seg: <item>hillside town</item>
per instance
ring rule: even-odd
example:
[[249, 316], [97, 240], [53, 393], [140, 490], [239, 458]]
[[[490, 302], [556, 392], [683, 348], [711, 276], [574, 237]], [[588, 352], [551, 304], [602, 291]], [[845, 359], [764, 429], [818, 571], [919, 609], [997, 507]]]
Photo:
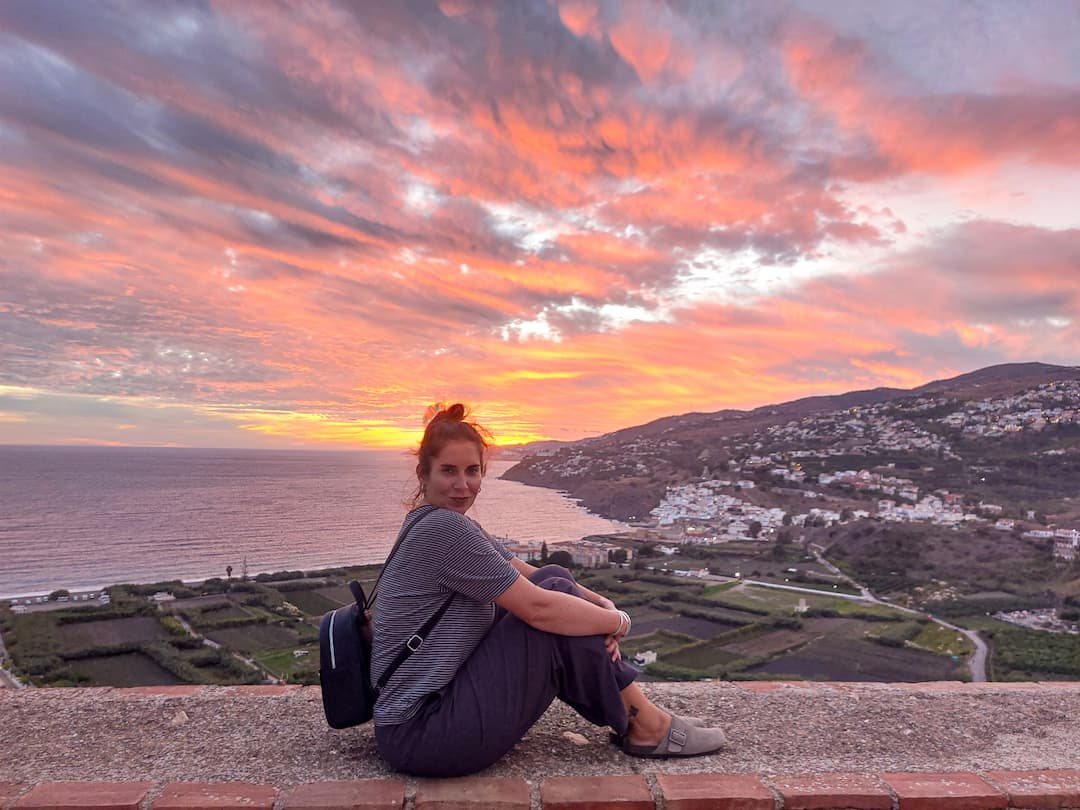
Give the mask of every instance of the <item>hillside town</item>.
[[[833, 458], [905, 453], [948, 461], [961, 461], [949, 440], [897, 414], [931, 413], [962, 405], [933, 421], [972, 437], [1001, 437], [1077, 423], [1080, 380], [1046, 383], [1015, 395], [961, 403], [942, 397], [924, 397], [809, 416], [767, 428], [734, 444], [726, 468], [735, 475], [767, 474], [806, 500], [854, 498], [859, 500], [841, 508], [782, 509], [754, 503], [738, 494], [758, 487], [752, 477], [724, 478], [710, 477], [706, 466], [702, 480], [668, 488], [661, 501], [650, 513], [659, 527], [682, 529], [681, 542], [702, 543], [753, 539], [772, 540], [783, 526], [836, 525], [869, 518], [890, 522], [921, 523], [947, 527], [988, 526], [996, 531], [1021, 533], [1027, 539], [1052, 543], [1053, 556], [1069, 563], [1080, 557], [1080, 529], [1073, 526], [1043, 526], [1031, 510], [1017, 517], [1004, 517], [1003, 506], [942, 488], [924, 492], [913, 479], [895, 474], [895, 463], [886, 463], [885, 468], [835, 469], [812, 474], [804, 468], [811, 460], [826, 467]], [[1064, 455], [1068, 450], [1057, 448], [1044, 451], [1047, 455]], [[639, 444], [629, 451], [632, 457], [642, 450]], [[872, 493], [887, 497], [864, 500]]]
[[959, 429], [965, 436], [998, 437], [1030, 430], [1039, 431], [1050, 425], [1075, 424], [1079, 419], [1076, 403], [1080, 401], [1080, 381], [1067, 380], [1042, 384], [1033, 389], [1014, 396], [965, 403], [963, 407], [941, 418], [940, 422], [954, 429]]

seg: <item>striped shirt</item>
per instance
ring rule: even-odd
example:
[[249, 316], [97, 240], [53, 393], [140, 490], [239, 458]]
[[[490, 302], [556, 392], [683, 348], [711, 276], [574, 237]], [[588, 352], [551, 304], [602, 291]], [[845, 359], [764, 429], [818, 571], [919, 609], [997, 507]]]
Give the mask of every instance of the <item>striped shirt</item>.
[[404, 661], [387, 683], [376, 702], [374, 717], [377, 726], [404, 723], [418, 710], [427, 696], [451, 682], [457, 672], [492, 626], [496, 613], [494, 600], [510, 587], [519, 575], [509, 561], [513, 557], [474, 521], [452, 510], [422, 506], [405, 517], [407, 523], [421, 509], [427, 512], [410, 530], [381, 576], [375, 610], [371, 681], [377, 682], [409, 638], [454, 594], [451, 604], [418, 651]]

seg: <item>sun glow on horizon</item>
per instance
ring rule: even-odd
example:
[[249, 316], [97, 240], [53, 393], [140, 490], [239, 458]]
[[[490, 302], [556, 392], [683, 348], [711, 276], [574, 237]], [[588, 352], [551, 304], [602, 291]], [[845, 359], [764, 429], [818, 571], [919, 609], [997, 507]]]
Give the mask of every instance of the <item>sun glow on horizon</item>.
[[363, 4], [346, 14], [334, 4], [209, 4], [187, 8], [179, 29], [169, 6], [109, 0], [60, 7], [43, 0], [33, 7], [0, 3], [7, 104], [0, 101], [0, 234], [0, 442], [253, 447], [408, 448], [419, 440], [424, 407], [452, 393], [505, 443], [586, 438], [679, 413], [741, 408], [886, 385], [905, 387], [999, 363], [1033, 361], [1070, 365], [1080, 353], [1080, 150], [1076, 149], [1080, 5], [1056, 4], [938, 3], [929, 29], [924, 6], [817, 3], [708, 7], [545, 0], [424, 6]]

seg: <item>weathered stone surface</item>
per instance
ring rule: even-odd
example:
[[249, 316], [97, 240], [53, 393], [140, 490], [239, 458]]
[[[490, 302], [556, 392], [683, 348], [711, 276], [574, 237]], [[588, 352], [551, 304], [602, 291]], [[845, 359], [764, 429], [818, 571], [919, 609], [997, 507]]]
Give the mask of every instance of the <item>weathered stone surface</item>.
[[891, 792], [882, 780], [875, 775], [846, 773], [804, 774], [772, 777], [769, 782], [781, 796], [784, 810], [831, 810], [835, 808], [846, 808], [850, 810], [891, 810], [893, 801]]
[[296, 786], [287, 795], [284, 802], [284, 810], [398, 810], [403, 806], [406, 783], [402, 780], [354, 780], [310, 783]]
[[193, 696], [206, 687], [199, 685], [185, 685], [168, 685], [129, 687], [117, 691], [118, 697], [135, 698], [155, 697], [172, 698], [181, 698]]
[[655, 804], [650, 791], [643, 777], [639, 775], [594, 777], [589, 778], [575, 777], [546, 779], [540, 787], [541, 803], [545, 810], [654, 810]]
[[415, 810], [528, 810], [530, 806], [530, 789], [522, 779], [467, 777], [458, 779], [422, 780], [418, 782], [415, 799]]
[[49, 782], [39, 784], [13, 804], [19, 810], [83, 810], [89, 808], [93, 810], [137, 810], [154, 785], [150, 782]]
[[[1020, 771], [1076, 768], [1080, 741], [1080, 689], [1075, 684], [1033, 685], [1018, 689], [997, 684], [965, 684], [959, 689], [869, 683], [747, 686], [716, 681], [688, 683], [643, 683], [642, 688], [662, 706], [678, 714], [701, 717], [724, 728], [732, 744], [716, 754], [689, 760], [642, 760], [629, 757], [608, 743], [606, 731], [591, 725], [557, 701], [510, 752], [481, 775], [519, 777], [535, 785], [551, 777], [656, 773], [802, 774], [836, 772], [947, 772]], [[337, 732], [326, 727], [318, 688], [286, 689], [204, 687], [187, 696], [120, 689], [0, 689], [0, 781], [30, 785], [48, 781], [83, 780], [177, 782], [243, 782], [287, 787], [310, 782], [397, 778], [377, 754], [371, 724]], [[567, 730], [585, 737], [589, 745], [576, 745], [563, 735]], [[182, 711], [187, 721], [173, 722]]]
[[883, 780], [893, 789], [899, 800], [899, 810], [1004, 810], [1008, 804], [1006, 795], [976, 775], [969, 773], [955, 773], [887, 773], [882, 775]]
[[1036, 771], [993, 771], [982, 774], [986, 779], [1007, 794], [1010, 806], [1018, 808], [1080, 808], [1080, 770], [1038, 770]]
[[764, 785], [759, 777], [750, 775], [697, 773], [699, 774], [657, 774], [657, 783], [663, 797], [665, 810], [773, 810], [775, 805], [773, 793]]
[[279, 791], [270, 785], [232, 782], [230, 783], [174, 783], [167, 785], [160, 795], [153, 801], [153, 810], [272, 810]]
[[26, 790], [28, 786], [18, 783], [14, 783], [0, 782], [0, 810], [7, 808], [14, 800]]

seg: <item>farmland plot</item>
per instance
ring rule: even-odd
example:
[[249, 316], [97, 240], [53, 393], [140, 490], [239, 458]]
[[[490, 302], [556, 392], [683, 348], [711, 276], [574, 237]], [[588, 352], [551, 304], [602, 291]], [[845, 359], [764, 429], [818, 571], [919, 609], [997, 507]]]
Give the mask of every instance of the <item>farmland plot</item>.
[[286, 601], [294, 605], [308, 616], [320, 616], [341, 606], [340, 602], [329, 598], [321, 592], [313, 590], [297, 590], [282, 594]]
[[122, 687], [149, 685], [176, 685], [184, 682], [149, 658], [139, 653], [128, 653], [114, 656], [102, 656], [72, 661], [68, 665], [73, 672], [87, 677], [93, 685]]
[[167, 633], [157, 618], [142, 616], [108, 619], [97, 621], [69, 623], [59, 625], [57, 629], [64, 647], [71, 650], [111, 646], [121, 644], [146, 641], [166, 637]]
[[660, 617], [641, 621], [635, 618], [632, 627], [633, 637], [650, 634], [658, 630], [667, 630], [705, 640], [737, 627], [736, 624], [687, 617], [671, 614], [664, 614]]
[[717, 642], [713, 641], [687, 647], [663, 657], [663, 663], [699, 671], [709, 675], [719, 675], [725, 668], [734, 663], [740, 661], [744, 657], [727, 650]]
[[219, 630], [208, 633], [207, 637], [227, 648], [245, 653], [295, 646], [299, 644], [299, 634], [294, 630], [276, 625], [257, 624]]
[[747, 669], [749, 673], [803, 678], [811, 680], [893, 682], [913, 682], [960, 679], [966, 676], [966, 667], [942, 656], [915, 649], [887, 647], [859, 639], [828, 635], [812, 640], [798, 649], [766, 663]]

